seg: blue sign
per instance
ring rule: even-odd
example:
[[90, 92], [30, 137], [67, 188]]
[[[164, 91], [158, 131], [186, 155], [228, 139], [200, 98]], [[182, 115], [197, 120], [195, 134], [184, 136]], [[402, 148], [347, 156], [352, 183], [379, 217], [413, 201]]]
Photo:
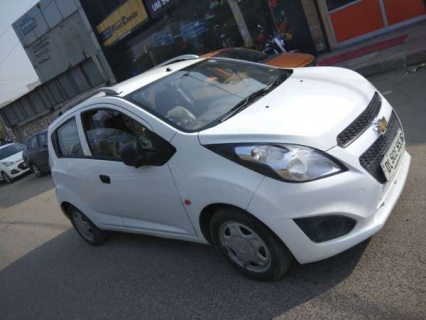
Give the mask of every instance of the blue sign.
[[170, 29], [167, 29], [159, 33], [153, 35], [153, 37], [154, 41], [157, 46], [161, 46], [168, 45], [174, 43], [174, 38]]
[[180, 28], [184, 40], [187, 40], [196, 36], [208, 30], [207, 26], [205, 22], [201, 22], [197, 21], [195, 22], [189, 23], [185, 25]]
[[25, 35], [35, 28], [36, 27], [36, 23], [34, 19], [34, 18], [26, 16], [22, 19], [21, 23], [20, 28], [23, 34]]

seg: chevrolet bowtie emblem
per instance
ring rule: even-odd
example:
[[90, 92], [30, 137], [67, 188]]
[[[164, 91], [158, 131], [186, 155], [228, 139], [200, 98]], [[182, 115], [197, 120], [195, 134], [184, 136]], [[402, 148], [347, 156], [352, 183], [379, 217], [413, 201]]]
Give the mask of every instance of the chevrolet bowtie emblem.
[[385, 131], [386, 133], [388, 123], [385, 117], [382, 118], [377, 120], [377, 122], [375, 122], [375, 129], [379, 135], [385, 134]]

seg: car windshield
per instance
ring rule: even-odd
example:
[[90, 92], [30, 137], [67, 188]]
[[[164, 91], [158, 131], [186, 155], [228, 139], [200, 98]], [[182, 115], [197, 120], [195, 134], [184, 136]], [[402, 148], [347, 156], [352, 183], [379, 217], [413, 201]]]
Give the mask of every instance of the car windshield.
[[21, 144], [17, 143], [13, 143], [1, 149], [0, 150], [0, 160], [6, 159], [7, 158], [25, 149], [25, 146]]
[[235, 48], [231, 49], [228, 49], [224, 50], [215, 56], [218, 57], [229, 58], [243, 60], [253, 62], [257, 62], [265, 60], [268, 56], [267, 54], [257, 51], [248, 49]]
[[243, 103], [248, 106], [250, 97], [254, 97], [254, 93], [272, 88], [271, 84], [276, 83], [277, 79], [285, 80], [282, 76], [286, 71], [273, 67], [241, 61], [222, 59], [209, 59], [173, 73], [169, 76], [163, 78], [128, 95], [129, 100], [183, 131], [190, 132], [199, 131], [219, 123], [221, 119], [227, 117], [233, 108]]

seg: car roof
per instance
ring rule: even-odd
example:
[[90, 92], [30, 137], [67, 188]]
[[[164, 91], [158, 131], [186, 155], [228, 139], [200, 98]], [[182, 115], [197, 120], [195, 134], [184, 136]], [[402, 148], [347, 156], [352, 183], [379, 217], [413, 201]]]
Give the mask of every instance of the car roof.
[[45, 129], [39, 131], [30, 136], [29, 140], [30, 139], [31, 139], [35, 136], [45, 132], [47, 133], [48, 129], [49, 128], [45, 128]]
[[140, 88], [164, 77], [169, 75], [171, 72], [180, 70], [204, 60], [200, 58], [198, 59], [194, 59], [182, 61], [149, 70], [139, 75], [117, 84], [110, 88], [118, 92], [119, 92], [118, 97], [123, 97], [132, 92]]

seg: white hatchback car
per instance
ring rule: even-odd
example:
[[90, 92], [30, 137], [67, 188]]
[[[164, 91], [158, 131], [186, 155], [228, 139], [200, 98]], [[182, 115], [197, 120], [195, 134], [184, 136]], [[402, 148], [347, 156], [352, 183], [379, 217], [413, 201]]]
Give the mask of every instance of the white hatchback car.
[[212, 243], [228, 262], [249, 277], [259, 280], [276, 280], [286, 273], [294, 256], [301, 264], [321, 260], [340, 253], [370, 237], [382, 228], [402, 192], [409, 170], [410, 156], [405, 150], [404, 134], [399, 118], [384, 97], [362, 76], [346, 69], [322, 67], [288, 70], [237, 60], [214, 58], [180, 62], [157, 68], [103, 91], [72, 108], [50, 125], [48, 134], [51, 169], [60, 206], [84, 240], [94, 245], [102, 244], [109, 231], [123, 231], [202, 243]]
[[12, 143], [0, 147], [0, 170], [1, 180], [7, 183], [12, 183], [13, 179], [29, 171], [29, 169], [23, 159], [23, 152], [25, 149], [25, 145], [18, 143]]

